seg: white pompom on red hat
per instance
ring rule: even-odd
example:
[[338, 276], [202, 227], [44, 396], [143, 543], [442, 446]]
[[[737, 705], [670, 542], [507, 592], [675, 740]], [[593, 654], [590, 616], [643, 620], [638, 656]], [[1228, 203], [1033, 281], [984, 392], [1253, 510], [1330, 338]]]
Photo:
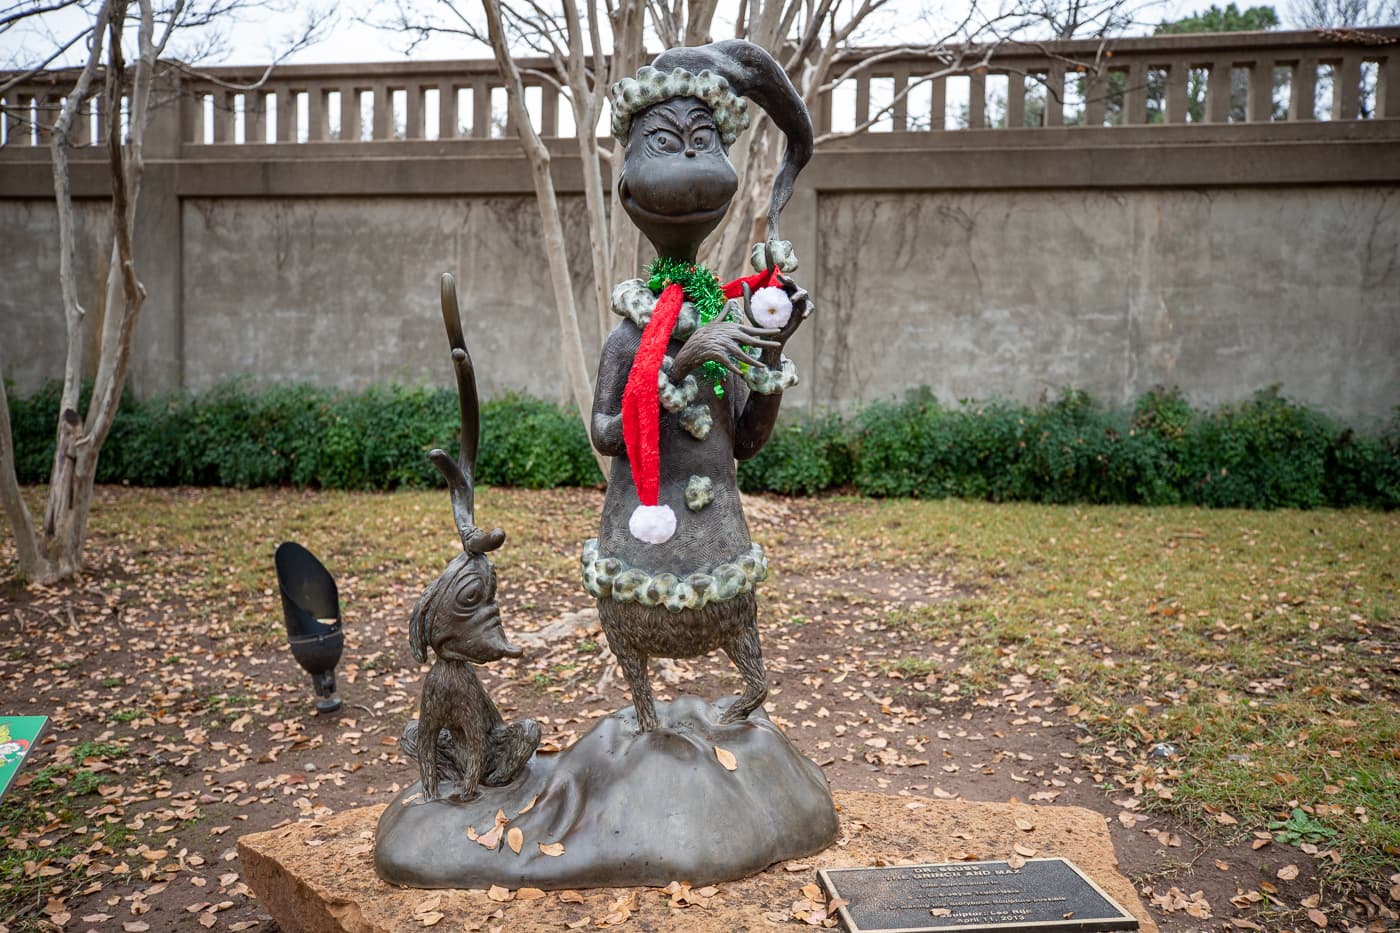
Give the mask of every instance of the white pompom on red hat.
[[756, 323], [765, 328], [781, 328], [789, 322], [793, 308], [791, 299], [783, 288], [776, 286], [766, 286], [753, 293], [750, 300], [750, 313]]
[[628, 525], [630, 533], [639, 540], [653, 544], [661, 544], [670, 540], [674, 535], [677, 525], [676, 515], [669, 505], [640, 505], [635, 508], [630, 517]]

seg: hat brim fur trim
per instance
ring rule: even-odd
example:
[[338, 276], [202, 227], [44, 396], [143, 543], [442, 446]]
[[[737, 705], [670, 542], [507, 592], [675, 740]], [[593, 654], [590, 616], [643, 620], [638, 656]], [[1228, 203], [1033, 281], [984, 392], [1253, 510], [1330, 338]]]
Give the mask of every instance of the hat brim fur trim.
[[723, 148], [727, 151], [741, 133], [749, 127], [748, 100], [734, 93], [726, 78], [709, 70], [695, 74], [678, 67], [669, 72], [662, 72], [650, 66], [642, 66], [634, 78], [622, 78], [611, 87], [612, 128], [613, 136], [623, 143], [627, 141], [632, 119], [636, 114], [658, 103], [679, 97], [695, 97], [705, 103], [712, 112]]

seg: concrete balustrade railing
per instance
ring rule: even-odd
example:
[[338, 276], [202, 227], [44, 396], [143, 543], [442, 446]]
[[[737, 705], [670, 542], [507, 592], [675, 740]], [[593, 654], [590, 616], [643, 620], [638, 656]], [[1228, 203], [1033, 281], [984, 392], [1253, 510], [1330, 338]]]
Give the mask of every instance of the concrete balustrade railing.
[[[868, 48], [839, 58], [827, 79], [836, 86], [821, 95], [813, 111], [819, 134], [891, 133], [934, 134], [955, 128], [1005, 130], [1029, 128], [1297, 122], [1400, 118], [1400, 26], [1361, 31], [1232, 33], [1008, 44], [990, 50], [952, 49], [939, 56]], [[181, 100], [164, 118], [178, 121], [177, 138], [186, 146], [483, 139], [513, 134], [504, 103], [504, 89], [491, 60], [389, 64], [282, 66], [260, 85], [261, 68], [215, 68], [183, 76], [167, 90]], [[5, 150], [42, 144], [73, 77], [54, 71], [8, 91], [3, 96]], [[574, 133], [567, 102], [549, 82], [527, 77], [529, 111], [542, 135], [553, 137]], [[80, 146], [102, 141], [107, 130], [86, 114], [78, 122], [73, 141]], [[523, 61], [524, 72], [548, 70], [548, 62]], [[877, 62], [852, 74], [852, 67], [870, 59]], [[960, 110], [948, 120], [950, 101]]]
[[[1043, 126], [1133, 126], [1154, 123], [1264, 123], [1321, 119], [1344, 120], [1400, 117], [1400, 27], [1368, 31], [1207, 34], [1126, 38], [1106, 42], [1074, 41], [1000, 46], [985, 57], [970, 49], [953, 62], [917, 55], [890, 57], [842, 83], [854, 84], [854, 130], [880, 116], [894, 133], [946, 130], [950, 83], [961, 82], [966, 116], [959, 126], [972, 129], [1014, 129]], [[833, 132], [833, 100], [840, 90], [823, 94], [815, 112], [820, 132]], [[992, 80], [1005, 87], [996, 120], [990, 117], [988, 88]], [[838, 77], [860, 60], [855, 55], [837, 62], [833, 70]], [[1331, 88], [1330, 99], [1318, 106], [1319, 77]], [[873, 100], [872, 86], [886, 81], [884, 100]], [[914, 89], [924, 88], [916, 107]], [[1286, 107], [1274, 106], [1281, 95]]]

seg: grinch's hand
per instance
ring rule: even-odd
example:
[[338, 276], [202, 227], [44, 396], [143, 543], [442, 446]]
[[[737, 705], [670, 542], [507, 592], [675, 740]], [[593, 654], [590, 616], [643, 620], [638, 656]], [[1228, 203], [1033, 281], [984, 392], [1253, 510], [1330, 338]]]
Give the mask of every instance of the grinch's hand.
[[715, 362], [736, 374], [743, 376], [737, 361], [749, 359], [744, 346], [778, 350], [782, 347], [776, 340], [779, 331], [758, 326], [748, 326], [728, 321], [715, 321], [696, 330], [687, 340], [674, 359], [670, 376], [674, 380], [683, 380], [685, 376], [707, 362]]
[[[776, 330], [774, 338], [780, 350], [816, 308], [806, 291], [784, 276], [775, 275], [774, 279], [778, 284], [760, 289], [752, 295], [747, 284], [743, 285], [743, 310], [752, 327]], [[771, 354], [775, 360], [779, 354]]]

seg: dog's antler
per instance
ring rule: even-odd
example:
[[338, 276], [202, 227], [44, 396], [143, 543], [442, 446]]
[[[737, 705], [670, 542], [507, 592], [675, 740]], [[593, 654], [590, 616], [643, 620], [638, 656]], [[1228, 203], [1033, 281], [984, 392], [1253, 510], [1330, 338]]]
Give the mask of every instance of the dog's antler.
[[459, 458], [454, 461], [443, 449], [430, 450], [429, 457], [448, 482], [455, 520], [465, 550], [472, 553], [482, 553], [499, 547], [504, 541], [504, 532], [498, 529], [486, 533], [477, 527], [474, 520], [474, 479], [479, 443], [479, 402], [473, 365], [465, 344], [454, 279], [450, 273], [443, 273], [441, 280], [442, 315], [451, 348], [460, 408], [461, 434]]

